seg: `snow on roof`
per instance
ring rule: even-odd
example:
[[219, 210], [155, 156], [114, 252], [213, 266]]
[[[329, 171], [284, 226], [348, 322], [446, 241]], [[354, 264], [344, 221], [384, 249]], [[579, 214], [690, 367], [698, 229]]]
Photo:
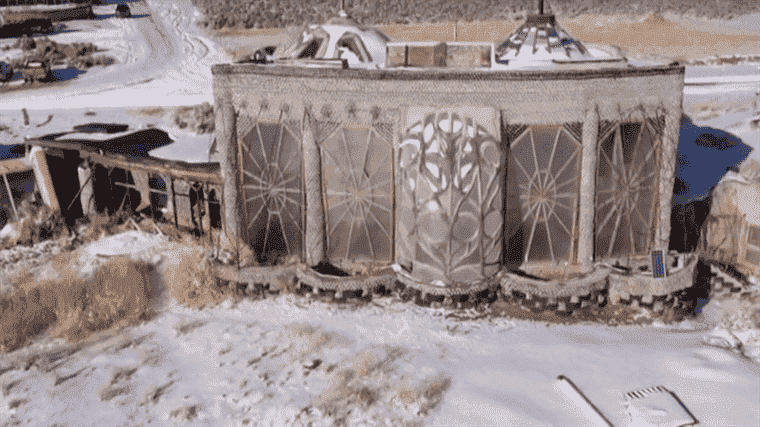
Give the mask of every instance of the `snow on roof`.
[[540, 60], [563, 59], [593, 59], [585, 46], [566, 31], [556, 22], [554, 15], [529, 15], [527, 21], [497, 46], [497, 53], [502, 60], [529, 60], [536, 59]]
[[501, 42], [496, 44], [495, 54], [497, 62], [507, 63], [511, 66], [521, 66], [525, 65], [586, 63], [595, 62], [624, 62], [625, 58], [620, 52], [613, 49], [606, 49], [595, 46], [591, 49], [570, 34], [557, 23], [554, 15], [548, 14], [528, 15], [526, 22]]

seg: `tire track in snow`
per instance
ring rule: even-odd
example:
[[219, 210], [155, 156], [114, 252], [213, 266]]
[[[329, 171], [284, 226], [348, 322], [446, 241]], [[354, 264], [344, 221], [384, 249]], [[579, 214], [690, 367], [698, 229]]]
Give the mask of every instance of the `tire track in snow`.
[[[116, 19], [93, 23], [92, 31], [97, 31], [97, 25], [104, 25], [116, 29], [124, 35], [115, 42], [125, 59], [120, 64], [102, 69], [98, 68], [69, 81], [52, 84], [29, 90], [21, 90], [0, 94], [0, 108], [16, 109], [25, 106], [46, 104], [52, 108], [68, 108], [74, 106], [113, 105], [113, 96], [138, 103], [128, 105], [160, 105], [164, 102], [175, 103], [182, 100], [167, 101], [174, 96], [190, 96], [196, 99], [191, 103], [198, 103], [198, 97], [211, 97], [213, 92], [210, 68], [212, 64], [231, 61], [230, 57], [220, 49], [214, 48], [210, 41], [204, 38], [195, 26], [201, 15], [188, 0], [178, 0], [176, 4], [150, 0], [131, 3], [133, 14], [141, 18]], [[125, 88], [127, 92], [117, 94], [113, 93]], [[97, 95], [107, 93], [108, 99]], [[82, 97], [77, 105], [76, 97]]]

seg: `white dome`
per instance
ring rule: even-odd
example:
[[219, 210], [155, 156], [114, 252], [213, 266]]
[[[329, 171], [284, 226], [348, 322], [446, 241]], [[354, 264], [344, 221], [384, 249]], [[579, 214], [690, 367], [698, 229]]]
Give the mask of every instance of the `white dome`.
[[549, 65], [567, 64], [577, 62], [581, 63], [596, 62], [624, 62], [626, 58], [616, 52], [610, 53], [610, 49], [589, 49], [581, 42], [573, 37], [556, 22], [555, 15], [529, 15], [525, 23], [515, 31], [506, 39], [496, 45], [495, 57], [497, 62], [516, 68]]

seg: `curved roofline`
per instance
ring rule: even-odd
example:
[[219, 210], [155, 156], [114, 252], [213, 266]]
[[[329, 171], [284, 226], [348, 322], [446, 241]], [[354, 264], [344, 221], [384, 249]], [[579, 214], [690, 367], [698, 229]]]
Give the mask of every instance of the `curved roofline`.
[[289, 65], [229, 64], [217, 64], [212, 66], [212, 75], [216, 76], [227, 75], [263, 75], [287, 77], [336, 78], [375, 80], [461, 80], [480, 81], [489, 80], [514, 81], [537, 80], [584, 80], [598, 78], [616, 78], [660, 75], [685, 74], [685, 66], [677, 62], [667, 65], [624, 68], [606, 68], [590, 70], [576, 70], [572, 69], [554, 70], [488, 70], [468, 71], [445, 69], [379, 69], [375, 70], [353, 69], [309, 68]]

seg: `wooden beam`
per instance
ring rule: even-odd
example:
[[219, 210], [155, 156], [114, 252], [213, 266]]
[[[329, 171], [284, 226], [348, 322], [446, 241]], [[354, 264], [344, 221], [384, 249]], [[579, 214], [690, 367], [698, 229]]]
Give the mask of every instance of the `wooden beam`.
[[45, 150], [39, 146], [35, 146], [30, 151], [29, 155], [35, 175], [36, 181], [44, 202], [52, 211], [60, 211], [59, 202], [56, 195], [47, 162]]
[[6, 174], [24, 172], [33, 170], [32, 166], [28, 159], [24, 158], [19, 158], [15, 159], [0, 160], [0, 174]]
[[96, 209], [92, 176], [93, 172], [91, 168], [85, 165], [77, 167], [78, 178], [80, 187], [80, 200], [84, 216], [88, 216], [92, 214], [96, 213]]
[[85, 152], [81, 152], [82, 157], [89, 159], [93, 162], [108, 167], [147, 172], [154, 175], [167, 175], [188, 181], [199, 182], [206, 182], [218, 184], [222, 182], [221, 176], [218, 172], [197, 170], [182, 167], [176, 164], [163, 164], [156, 162], [151, 162], [147, 159], [143, 159], [137, 160], [114, 157], [117, 155], [102, 155], [97, 153]]

